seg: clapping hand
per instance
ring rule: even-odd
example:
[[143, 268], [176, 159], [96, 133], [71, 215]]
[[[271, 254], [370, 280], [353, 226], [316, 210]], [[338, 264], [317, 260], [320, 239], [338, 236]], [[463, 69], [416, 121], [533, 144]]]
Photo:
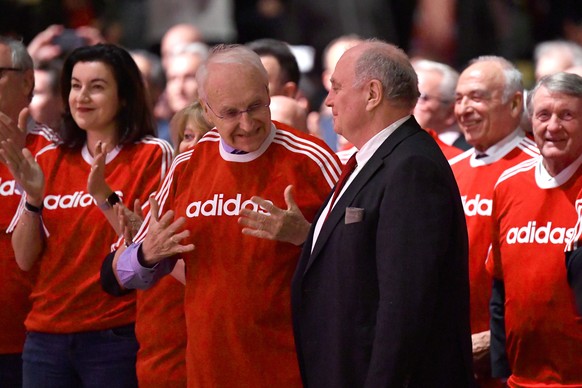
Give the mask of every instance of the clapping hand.
[[6, 164], [18, 185], [27, 193], [27, 201], [32, 205], [40, 207], [43, 201], [45, 181], [43, 171], [35, 160], [33, 154], [27, 149], [18, 147], [12, 139], [0, 141], [0, 155], [2, 162]]

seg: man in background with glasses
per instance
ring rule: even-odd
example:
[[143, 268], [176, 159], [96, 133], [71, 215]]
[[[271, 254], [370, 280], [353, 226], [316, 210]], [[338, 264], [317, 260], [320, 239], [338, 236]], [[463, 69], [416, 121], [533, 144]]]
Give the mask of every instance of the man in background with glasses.
[[[253, 229], [263, 230], [272, 222], [286, 223], [299, 209], [308, 220], [298, 217], [294, 226], [307, 234], [310, 222], [339, 177], [340, 163], [334, 154], [322, 141], [283, 125], [273, 125], [269, 108], [268, 77], [258, 55], [243, 46], [217, 46], [198, 70], [199, 97], [207, 119], [216, 125], [192, 150], [179, 155], [152, 203], [151, 211], [131, 245], [119, 256], [115, 266], [120, 283], [127, 288], [147, 288], [172, 269], [178, 258], [183, 258], [186, 266], [185, 308], [188, 331], [187, 369], [189, 386], [268, 387], [300, 387], [301, 383], [292, 334], [290, 300], [290, 284], [304, 238], [277, 236], [280, 241], [261, 239], [242, 234], [238, 219], [242, 208], [257, 211], [261, 217], [253, 218]], [[259, 204], [251, 200], [258, 196], [273, 200]], [[291, 185], [297, 189], [296, 202], [291, 195]]]
[[[20, 199], [21, 193], [5, 164], [0, 164], [0, 307], [0, 377], [0, 385], [8, 387], [20, 387], [22, 383], [22, 362], [21, 355], [25, 337], [24, 320], [30, 308], [28, 297], [34, 277], [34, 273], [24, 273], [17, 267], [11, 244], [11, 235], [5, 233], [13, 217]], [[21, 113], [29, 104], [32, 98], [34, 84], [33, 61], [22, 42], [0, 36], [0, 142], [10, 138], [19, 143], [22, 149], [25, 145], [33, 153], [49, 143], [51, 131], [32, 122], [28, 136], [26, 132], [27, 122], [27, 114]], [[22, 130], [17, 127], [18, 122]]]

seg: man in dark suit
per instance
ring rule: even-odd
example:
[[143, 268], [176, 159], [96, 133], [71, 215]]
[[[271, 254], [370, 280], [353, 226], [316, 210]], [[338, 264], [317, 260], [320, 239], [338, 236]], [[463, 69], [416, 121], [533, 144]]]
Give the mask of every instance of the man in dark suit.
[[349, 49], [339, 61], [332, 77], [332, 88], [326, 100], [333, 112], [335, 130], [358, 148], [356, 156], [357, 166], [332, 205], [330, 198], [325, 202], [309, 232], [292, 284], [292, 303], [295, 339], [303, 381], [306, 387], [468, 387], [473, 385], [469, 315], [467, 236], [461, 199], [452, 173], [437, 145], [410, 115], [419, 95], [416, 75], [404, 52], [392, 45], [377, 41], [369, 41]]

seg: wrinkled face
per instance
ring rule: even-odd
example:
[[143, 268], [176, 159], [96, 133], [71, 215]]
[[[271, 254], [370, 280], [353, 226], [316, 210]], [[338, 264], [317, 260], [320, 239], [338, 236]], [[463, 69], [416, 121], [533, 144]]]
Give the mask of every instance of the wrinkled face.
[[71, 89], [69, 93], [69, 105], [72, 116], [79, 127], [87, 131], [95, 131], [111, 133], [115, 133], [117, 130], [116, 118], [120, 108], [117, 83], [109, 66], [101, 62], [79, 62], [74, 65], [71, 80]]
[[198, 99], [198, 84], [195, 75], [201, 61], [199, 55], [186, 54], [173, 56], [168, 63], [166, 74], [167, 81], [166, 86], [166, 93], [168, 105], [173, 112], [177, 112]]
[[9, 69], [14, 69], [11, 52], [9, 47], [4, 45], [0, 45], [0, 111], [7, 115], [16, 123], [20, 112], [23, 109], [29, 104], [29, 94], [33, 86], [33, 75], [32, 71], [26, 72]]
[[542, 87], [535, 94], [532, 101], [533, 110], [532, 117], [532, 124], [535, 141], [544, 159], [546, 167], [550, 164], [554, 166], [561, 166], [557, 168], [548, 168], [548, 172], [556, 174], [569, 165], [582, 154], [582, 98], [549, 91]]
[[418, 100], [413, 113], [420, 126], [423, 128], [432, 129], [438, 132], [452, 125], [446, 121], [452, 116], [452, 105], [453, 101], [449, 101], [444, 98], [441, 91], [442, 74], [436, 71], [418, 71], [418, 87], [421, 95]]
[[230, 147], [247, 152], [256, 151], [266, 139], [271, 130], [271, 116], [268, 106], [270, 102], [266, 77], [257, 69], [238, 64], [213, 64], [208, 67], [208, 76], [205, 87], [207, 100], [203, 103], [206, 117], [215, 124], [218, 131], [222, 138]]
[[502, 101], [505, 82], [504, 75], [499, 67], [489, 62], [479, 62], [468, 67], [461, 75], [457, 84], [455, 102], [455, 115], [468, 143], [480, 151], [484, 151], [502, 139], [516, 128], [511, 128], [514, 124], [511, 106], [514, 102], [511, 98], [506, 102]]
[[59, 125], [63, 111], [62, 106], [62, 101], [60, 96], [53, 93], [50, 83], [51, 82], [49, 72], [41, 70], [34, 70], [35, 82], [34, 95], [29, 106], [31, 116], [36, 121], [44, 124], [52, 128], [57, 129]]
[[366, 94], [363, 87], [354, 87], [355, 73], [355, 65], [358, 53], [355, 48], [349, 50], [341, 57], [336, 66], [331, 79], [331, 88], [325, 101], [325, 104], [332, 109], [335, 132], [341, 135], [354, 144], [358, 144], [358, 133], [361, 126], [361, 121], [360, 117], [365, 113], [366, 99]]

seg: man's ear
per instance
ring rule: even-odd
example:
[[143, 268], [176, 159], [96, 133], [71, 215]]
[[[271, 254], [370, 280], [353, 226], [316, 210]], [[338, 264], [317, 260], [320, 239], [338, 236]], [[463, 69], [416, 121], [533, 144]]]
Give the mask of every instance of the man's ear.
[[369, 81], [367, 85], [368, 89], [367, 102], [367, 109], [370, 110], [381, 104], [383, 97], [383, 84], [378, 80], [374, 79]]
[[518, 117], [521, 116], [523, 109], [523, 94], [520, 92], [516, 92], [513, 96], [510, 102], [511, 115], [514, 117]]
[[23, 74], [23, 94], [31, 101], [33, 96], [35, 83], [34, 78], [34, 72], [31, 68], [30, 70], [26, 70]]
[[298, 90], [298, 85], [294, 82], [289, 81], [285, 83], [282, 90], [283, 90], [283, 95], [294, 99], [296, 97]]

